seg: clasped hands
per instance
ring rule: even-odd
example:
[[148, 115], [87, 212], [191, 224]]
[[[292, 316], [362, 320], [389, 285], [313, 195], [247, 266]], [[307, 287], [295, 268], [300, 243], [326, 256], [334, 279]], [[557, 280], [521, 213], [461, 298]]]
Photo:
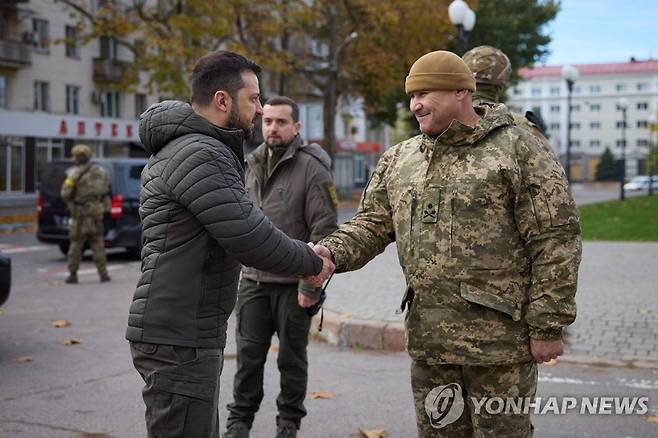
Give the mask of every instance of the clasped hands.
[[305, 277], [304, 281], [309, 283], [316, 287], [321, 287], [326, 280], [332, 275], [335, 270], [335, 266], [331, 252], [325, 246], [309, 242], [308, 244], [313, 250], [323, 261], [323, 266], [321, 272], [318, 274], [313, 276]]

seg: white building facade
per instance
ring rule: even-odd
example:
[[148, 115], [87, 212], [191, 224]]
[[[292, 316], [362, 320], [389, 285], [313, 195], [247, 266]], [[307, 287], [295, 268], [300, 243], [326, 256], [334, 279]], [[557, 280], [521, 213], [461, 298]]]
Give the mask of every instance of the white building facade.
[[[625, 63], [574, 65], [580, 74], [573, 85], [571, 120], [571, 147], [572, 163], [571, 174], [574, 181], [594, 181], [596, 167], [602, 153], [608, 147], [618, 160], [622, 155], [623, 134], [625, 138], [626, 174], [628, 178], [643, 172], [650, 142], [650, 115], [658, 113], [658, 60], [638, 61], [633, 59]], [[514, 87], [508, 90], [508, 105], [518, 111], [532, 110], [540, 114], [545, 123], [550, 142], [565, 164], [567, 137], [567, 85], [561, 74], [562, 66], [545, 66], [520, 70], [521, 81]], [[623, 118], [622, 112], [618, 107], [620, 97], [628, 99], [626, 130], [622, 134]]]

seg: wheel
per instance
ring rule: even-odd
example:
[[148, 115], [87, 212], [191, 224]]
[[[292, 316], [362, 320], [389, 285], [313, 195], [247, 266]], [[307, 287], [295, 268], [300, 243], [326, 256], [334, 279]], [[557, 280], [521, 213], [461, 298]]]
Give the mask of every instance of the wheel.
[[68, 255], [69, 247], [69, 243], [67, 242], [63, 243], [59, 243], [58, 245], [60, 250], [62, 254], [67, 255]]

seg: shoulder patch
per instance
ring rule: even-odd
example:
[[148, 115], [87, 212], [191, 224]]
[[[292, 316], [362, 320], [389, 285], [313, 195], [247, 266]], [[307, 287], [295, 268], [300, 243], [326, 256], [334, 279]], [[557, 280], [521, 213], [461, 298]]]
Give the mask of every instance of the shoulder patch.
[[326, 193], [335, 211], [338, 207], [338, 198], [336, 188], [334, 184], [330, 182], [327, 182], [323, 184]]

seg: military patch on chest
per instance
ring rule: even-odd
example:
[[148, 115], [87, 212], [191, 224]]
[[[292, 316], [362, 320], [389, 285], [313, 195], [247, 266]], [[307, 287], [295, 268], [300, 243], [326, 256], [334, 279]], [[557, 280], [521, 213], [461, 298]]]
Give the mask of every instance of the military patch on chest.
[[338, 198], [336, 188], [332, 183], [328, 182], [324, 184], [324, 186], [325, 190], [330, 201], [334, 209], [337, 209], [338, 205]]
[[426, 191], [422, 206], [422, 223], [437, 223], [438, 221], [439, 208], [440, 198], [440, 189], [436, 187], [429, 187]]

